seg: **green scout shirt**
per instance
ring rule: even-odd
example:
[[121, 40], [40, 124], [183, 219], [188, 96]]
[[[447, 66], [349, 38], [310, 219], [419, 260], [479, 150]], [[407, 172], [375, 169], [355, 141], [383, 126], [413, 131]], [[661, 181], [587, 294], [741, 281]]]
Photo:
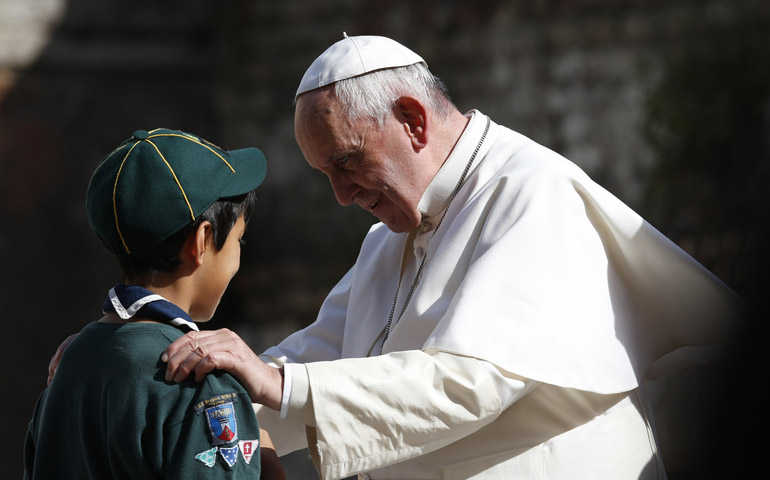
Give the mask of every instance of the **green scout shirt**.
[[181, 331], [167, 324], [145, 323], [110, 324], [94, 323], [86, 327], [66, 349], [54, 380], [39, 398], [27, 434], [24, 453], [25, 479], [155, 479], [258, 479], [260, 475], [259, 430], [249, 397], [244, 388], [229, 374], [218, 372], [210, 374], [200, 384], [191, 379], [179, 384], [164, 381], [165, 365], [159, 357], [171, 342], [182, 335]]

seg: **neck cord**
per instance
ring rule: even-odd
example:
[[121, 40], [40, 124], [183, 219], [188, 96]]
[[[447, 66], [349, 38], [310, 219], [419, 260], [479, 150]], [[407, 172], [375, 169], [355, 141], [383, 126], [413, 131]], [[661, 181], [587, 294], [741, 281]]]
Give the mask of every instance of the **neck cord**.
[[[451, 193], [447, 204], [437, 225], [433, 232], [432, 237], [436, 234], [447, 213], [452, 202], [464, 184], [467, 175], [485, 139], [489, 129], [491, 119], [487, 118], [485, 129], [460, 178], [454, 189]], [[427, 256], [427, 250], [422, 258], [414, 279], [411, 285], [405, 301], [396, 320], [396, 324], [400, 320], [411, 300], [415, 290], [421, 279]], [[380, 350], [382, 352], [386, 341], [389, 335], [393, 323], [394, 315], [401, 283], [400, 276], [390, 311], [388, 321], [385, 328]]]

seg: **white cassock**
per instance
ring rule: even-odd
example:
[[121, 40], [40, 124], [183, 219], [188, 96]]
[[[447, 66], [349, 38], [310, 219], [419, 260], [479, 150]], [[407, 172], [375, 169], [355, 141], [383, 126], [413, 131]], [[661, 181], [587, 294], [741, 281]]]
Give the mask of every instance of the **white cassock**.
[[305, 446], [306, 428], [311, 451], [322, 478], [341, 478], [359, 472], [362, 478], [486, 478], [611, 479], [666, 478], [657, 452], [649, 410], [639, 388], [644, 380], [681, 369], [700, 355], [722, 345], [734, 330], [743, 304], [723, 283], [565, 158], [473, 110], [463, 135], [421, 200], [422, 224], [412, 233], [394, 234], [381, 223], [373, 226], [364, 241], [357, 262], [326, 298], [316, 322], [265, 352], [265, 359], [286, 369], [282, 420], [274, 424], [268, 412], [258, 411], [261, 424], [268, 428], [281, 454]]

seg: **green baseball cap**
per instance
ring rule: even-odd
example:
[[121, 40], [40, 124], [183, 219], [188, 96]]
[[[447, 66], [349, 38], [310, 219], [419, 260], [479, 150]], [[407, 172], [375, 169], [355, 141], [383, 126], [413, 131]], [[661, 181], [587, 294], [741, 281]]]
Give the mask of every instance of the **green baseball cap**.
[[98, 165], [91, 178], [86, 195], [86, 210], [91, 228], [110, 252], [117, 253], [142, 253], [188, 225], [219, 199], [241, 195], [254, 190], [265, 179], [266, 163], [263, 153], [257, 147], [226, 151], [197, 136], [177, 130], [156, 129], [150, 131], [138, 130], [114, 150]]

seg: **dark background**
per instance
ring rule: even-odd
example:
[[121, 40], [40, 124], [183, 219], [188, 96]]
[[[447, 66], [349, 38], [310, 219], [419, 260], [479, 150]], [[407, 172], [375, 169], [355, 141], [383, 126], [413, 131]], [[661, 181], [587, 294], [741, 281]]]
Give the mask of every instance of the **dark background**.
[[[231, 327], [259, 352], [312, 321], [325, 294], [354, 261], [360, 242], [373, 219], [361, 210], [339, 208], [325, 178], [307, 167], [293, 139], [293, 96], [301, 76], [312, 60], [346, 31], [349, 35], [378, 34], [392, 37], [422, 55], [447, 85], [460, 111], [473, 108], [567, 156], [723, 279], [755, 308], [752, 326], [732, 362], [691, 371], [651, 385], [663, 454], [670, 478], [749, 478], [764, 453], [750, 438], [766, 429], [767, 410], [756, 391], [768, 390], [765, 308], [767, 293], [770, 157], [770, 4], [764, 1], [607, 0], [449, 1], [425, 0], [421, 2], [314, 0], [208, 2], [201, 0], [0, 0], [0, 303], [6, 331], [0, 343], [5, 404], [2, 460], [8, 479], [22, 476], [21, 446], [36, 397], [45, 386], [47, 363], [61, 340], [97, 317], [106, 290], [118, 280], [115, 265], [88, 228], [84, 206], [85, 189], [92, 170], [101, 158], [136, 129], [173, 128], [195, 133], [228, 149], [258, 145], [267, 155], [270, 169], [248, 232], [242, 265], [209, 328]], [[286, 461], [291, 478], [314, 478], [303, 452]]]

